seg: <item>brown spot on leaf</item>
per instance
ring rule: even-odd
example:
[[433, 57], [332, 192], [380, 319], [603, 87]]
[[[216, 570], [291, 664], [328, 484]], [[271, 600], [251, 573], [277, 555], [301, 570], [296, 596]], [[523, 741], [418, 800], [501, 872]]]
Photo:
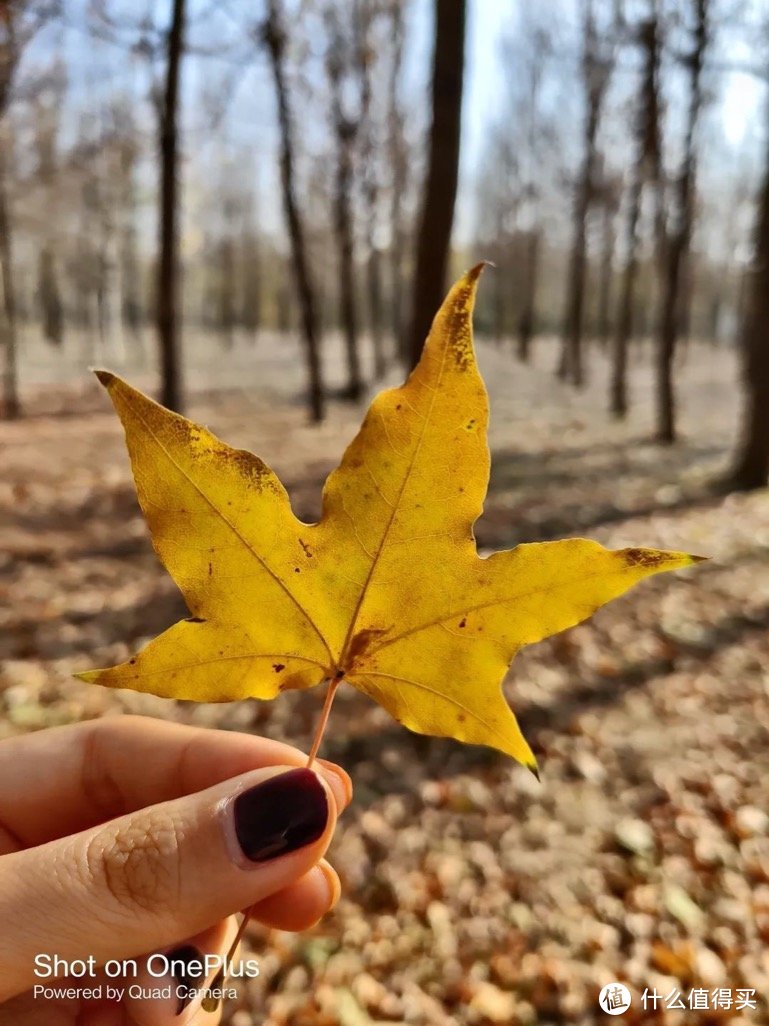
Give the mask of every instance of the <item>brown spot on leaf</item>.
[[299, 543], [303, 550], [307, 558], [312, 558], [313, 553], [310, 547], [304, 540], [300, 538]]
[[471, 365], [473, 356], [472, 347], [469, 330], [465, 330], [456, 337], [453, 347], [453, 353], [456, 366], [461, 371], [467, 371]]
[[280, 495], [280, 489], [272, 472], [265, 462], [253, 453], [240, 449], [221, 448], [217, 454], [227, 462], [233, 465], [249, 482], [259, 493], [269, 491]]
[[349, 672], [350, 666], [353, 662], [364, 654], [370, 643], [374, 641], [387, 632], [387, 628], [369, 628], [357, 632], [352, 638], [349, 644], [347, 652], [347, 672]]
[[280, 673], [281, 671], [285, 669], [285, 664], [279, 663], [275, 663], [274, 665], [273, 663], [273, 668], [276, 673]]
[[211, 577], [213, 572], [212, 564], [210, 561], [208, 564], [208, 576]]
[[465, 713], [459, 713], [457, 718], [459, 722], [465, 722], [467, 718]]
[[666, 560], [665, 555], [653, 550], [637, 548], [628, 548], [623, 551], [623, 557], [627, 565], [631, 567], [636, 566], [646, 568], [653, 568], [662, 565]]
[[458, 627], [463, 629], [466, 625], [466, 618], [464, 618], [459, 622]]

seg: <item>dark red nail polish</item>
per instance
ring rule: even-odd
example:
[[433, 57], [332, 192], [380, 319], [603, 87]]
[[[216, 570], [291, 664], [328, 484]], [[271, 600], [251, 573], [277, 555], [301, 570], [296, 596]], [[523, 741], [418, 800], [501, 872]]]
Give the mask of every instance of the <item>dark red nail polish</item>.
[[328, 822], [329, 810], [326, 793], [316, 774], [307, 769], [296, 769], [273, 777], [241, 793], [232, 803], [236, 838], [244, 855], [252, 862], [262, 862], [296, 850], [318, 839], [323, 833]]

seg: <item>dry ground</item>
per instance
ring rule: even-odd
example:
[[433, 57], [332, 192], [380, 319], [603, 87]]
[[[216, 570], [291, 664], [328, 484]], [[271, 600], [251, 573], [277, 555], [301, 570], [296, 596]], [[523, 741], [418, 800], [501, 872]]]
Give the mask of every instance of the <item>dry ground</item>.
[[[602, 984], [623, 979], [634, 989], [755, 988], [758, 1011], [681, 1012], [635, 1010], [617, 1022], [767, 1023], [769, 912], [769, 708], [769, 494], [716, 498], [707, 484], [725, 465], [737, 422], [736, 367], [731, 353], [692, 345], [679, 369], [683, 441], [664, 451], [650, 444], [651, 381], [645, 356], [635, 358], [632, 418], [620, 427], [604, 415], [605, 365], [595, 355], [587, 391], [577, 396], [552, 379], [553, 348], [542, 341], [533, 368], [517, 367], [508, 350], [481, 343], [481, 360], [492, 387], [492, 491], [477, 535], [483, 547], [582, 533], [611, 545], [648, 544], [710, 554], [711, 562], [676, 576], [653, 579], [596, 615], [593, 621], [523, 653], [510, 672], [506, 691], [541, 762], [542, 782], [492, 751], [413, 736], [356, 693], [340, 691], [324, 753], [344, 763], [356, 783], [356, 799], [340, 827], [331, 855], [344, 880], [344, 896], [336, 911], [307, 935], [251, 934], [263, 973], [229, 1013], [235, 1026], [368, 1026], [376, 1022], [424, 1026], [603, 1022], [595, 1000]], [[80, 373], [77, 356], [56, 358], [33, 345], [24, 372], [31, 417], [0, 427], [0, 735], [127, 710], [267, 734], [306, 747], [320, 705], [319, 693], [285, 696], [277, 703], [198, 707], [88, 686], [70, 678], [73, 670], [119, 661], [181, 614], [180, 599], [152, 553], [134, 495], [120, 430], [105, 396]], [[354, 432], [361, 411], [336, 404], [323, 427], [309, 429], [295, 400], [302, 383], [298, 350], [283, 340], [240, 341], [225, 360], [213, 339], [194, 342], [190, 413], [234, 443], [259, 451], [287, 481], [300, 517], [316, 515], [321, 482]], [[152, 377], [137, 369], [133, 379], [150, 386]]]

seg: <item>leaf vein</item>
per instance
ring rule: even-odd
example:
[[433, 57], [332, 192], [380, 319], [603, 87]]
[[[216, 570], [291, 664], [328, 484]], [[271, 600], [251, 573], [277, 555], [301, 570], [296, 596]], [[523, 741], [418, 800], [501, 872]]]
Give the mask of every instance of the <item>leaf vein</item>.
[[275, 581], [304, 617], [308, 624], [316, 634], [327, 652], [329, 659], [333, 661], [333, 656], [329, 645], [320, 629], [312, 617], [277, 574], [269, 567], [265, 560], [253, 547], [235, 526], [206, 494], [203, 490], [174, 458], [165, 447], [142, 415], [137, 410], [137, 416], [143, 423], [148, 433], [161, 451], [182, 476], [230, 529], [268, 574]]

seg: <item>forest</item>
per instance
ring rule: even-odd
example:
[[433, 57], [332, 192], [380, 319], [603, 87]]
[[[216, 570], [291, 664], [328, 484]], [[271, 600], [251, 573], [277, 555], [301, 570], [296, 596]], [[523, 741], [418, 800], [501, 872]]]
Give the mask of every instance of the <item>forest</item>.
[[86, 686], [73, 673], [122, 661], [186, 610], [155, 554], [138, 506], [120, 425], [91, 369], [105, 367], [232, 444], [260, 454], [280, 475], [302, 522], [318, 519], [323, 484], [378, 390], [400, 384], [419, 361], [432, 320], [453, 280], [485, 260], [474, 317], [475, 345], [490, 397], [491, 485], [476, 535], [480, 552], [568, 536], [592, 537], [611, 547], [649, 545], [711, 557], [685, 574], [644, 584], [586, 622], [519, 654], [504, 689], [541, 766], [541, 784], [493, 750], [410, 734], [359, 693], [339, 691], [323, 753], [350, 771], [356, 791], [329, 854], [343, 882], [341, 903], [312, 930], [296, 935], [253, 924], [246, 938], [261, 967], [223, 1014], [231, 1026], [473, 1026], [595, 1023], [603, 984], [619, 979], [635, 990], [754, 989], [759, 1011], [729, 1006], [698, 1013], [637, 1006], [632, 1023], [759, 1023], [769, 991], [769, 711], [769, 6], [755, 0], [0, 0], [0, 738], [125, 712], [266, 735], [308, 749], [320, 706], [314, 692], [288, 693], [277, 702], [196, 703]]

